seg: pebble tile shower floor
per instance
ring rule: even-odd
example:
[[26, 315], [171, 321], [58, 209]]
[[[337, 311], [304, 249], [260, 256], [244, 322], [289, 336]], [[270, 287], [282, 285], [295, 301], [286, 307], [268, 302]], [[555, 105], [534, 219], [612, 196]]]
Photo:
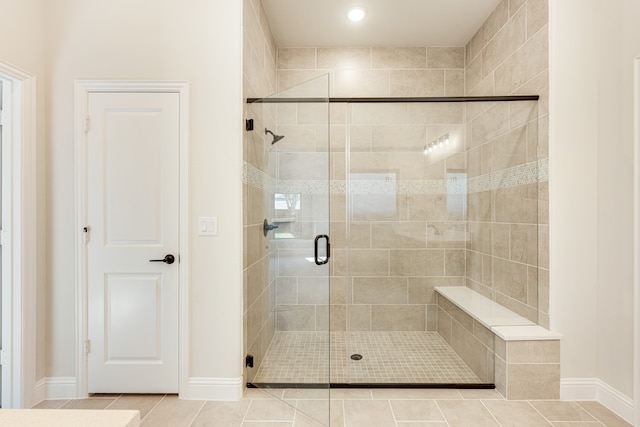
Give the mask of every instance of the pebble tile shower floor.
[[[328, 343], [328, 332], [276, 332], [267, 352], [254, 379], [254, 383], [327, 383], [330, 369], [332, 383], [399, 384], [480, 384], [480, 380], [437, 332], [348, 332], [330, 332], [331, 343]], [[351, 354], [359, 354], [363, 356], [362, 360], [350, 360]], [[331, 366], [326, 362], [329, 349], [331, 350]]]

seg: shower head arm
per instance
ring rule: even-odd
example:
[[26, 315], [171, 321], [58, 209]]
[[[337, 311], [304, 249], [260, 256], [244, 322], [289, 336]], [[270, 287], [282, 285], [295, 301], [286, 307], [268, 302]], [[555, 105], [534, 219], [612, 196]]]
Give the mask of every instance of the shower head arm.
[[277, 135], [273, 132], [271, 131], [267, 128], [265, 128], [265, 135], [268, 134], [272, 135], [273, 139], [271, 143], [272, 145], [283, 139], [285, 137], [282, 135]]

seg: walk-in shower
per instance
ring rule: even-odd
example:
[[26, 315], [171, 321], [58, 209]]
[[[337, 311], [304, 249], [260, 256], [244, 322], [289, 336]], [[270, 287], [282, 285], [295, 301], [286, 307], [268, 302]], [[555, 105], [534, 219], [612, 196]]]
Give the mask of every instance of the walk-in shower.
[[[260, 387], [408, 387], [493, 387], [493, 343], [477, 325], [447, 325], [436, 300], [435, 287], [465, 286], [536, 323], [538, 319], [537, 262], [538, 176], [545, 173], [547, 165], [538, 161], [538, 96], [406, 98], [322, 98], [299, 89], [269, 98], [249, 100], [250, 110], [276, 132], [289, 136], [278, 146], [257, 138], [252, 142], [267, 147], [262, 155], [267, 163], [262, 171], [245, 170], [247, 180], [262, 188], [264, 202], [277, 229], [264, 244], [270, 254], [262, 267], [260, 315], [250, 316], [248, 348], [257, 363], [247, 373], [248, 384]], [[314, 263], [314, 241], [318, 235], [330, 235], [331, 255], [329, 266]], [[467, 363], [469, 352], [487, 352], [482, 367]], [[473, 346], [463, 339], [465, 333], [474, 334], [485, 347]], [[468, 331], [456, 333], [456, 326]]]

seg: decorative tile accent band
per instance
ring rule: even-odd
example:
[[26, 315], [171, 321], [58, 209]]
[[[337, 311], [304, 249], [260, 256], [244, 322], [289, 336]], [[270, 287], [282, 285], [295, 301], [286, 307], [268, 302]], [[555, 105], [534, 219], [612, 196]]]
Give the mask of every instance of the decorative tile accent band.
[[273, 189], [274, 193], [289, 194], [314, 194], [318, 195], [335, 194], [344, 194], [345, 181], [307, 180], [282, 180], [275, 185]]
[[275, 180], [266, 173], [243, 160], [243, 183], [244, 183], [259, 189], [266, 190], [272, 189], [275, 185]]
[[536, 162], [532, 162], [472, 178], [469, 179], [468, 193], [470, 194], [498, 189], [509, 188], [529, 184], [548, 181], [548, 159], [544, 159]]
[[324, 180], [283, 180], [279, 182], [264, 172], [245, 162], [243, 169], [243, 182], [252, 186], [263, 190], [286, 194], [296, 193], [301, 194], [347, 194], [347, 187], [350, 194], [472, 194], [480, 192], [548, 181], [549, 159], [536, 161], [476, 177], [468, 178], [457, 174], [444, 180], [404, 180], [398, 181], [389, 175], [381, 179], [353, 179], [347, 183], [343, 180], [332, 180], [328, 182]]

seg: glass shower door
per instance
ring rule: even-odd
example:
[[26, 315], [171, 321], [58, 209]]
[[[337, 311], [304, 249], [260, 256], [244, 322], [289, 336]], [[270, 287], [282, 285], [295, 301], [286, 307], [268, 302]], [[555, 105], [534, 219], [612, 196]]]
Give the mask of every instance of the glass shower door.
[[262, 186], [264, 212], [262, 248], [269, 252], [268, 264], [262, 267], [263, 283], [264, 303], [254, 312], [249, 307], [248, 328], [253, 332], [249, 339], [259, 339], [258, 356], [254, 355], [254, 367], [249, 374], [250, 386], [261, 388], [286, 401], [294, 401], [304, 396], [296, 405], [296, 417], [305, 416], [322, 425], [329, 424], [329, 386], [330, 370], [329, 359], [330, 333], [329, 277], [330, 265], [329, 201], [330, 194], [329, 175], [329, 76], [325, 75], [265, 98], [252, 101], [249, 108], [258, 113], [254, 121], [255, 145], [247, 147], [246, 157], [264, 165], [261, 170], [249, 171]]

